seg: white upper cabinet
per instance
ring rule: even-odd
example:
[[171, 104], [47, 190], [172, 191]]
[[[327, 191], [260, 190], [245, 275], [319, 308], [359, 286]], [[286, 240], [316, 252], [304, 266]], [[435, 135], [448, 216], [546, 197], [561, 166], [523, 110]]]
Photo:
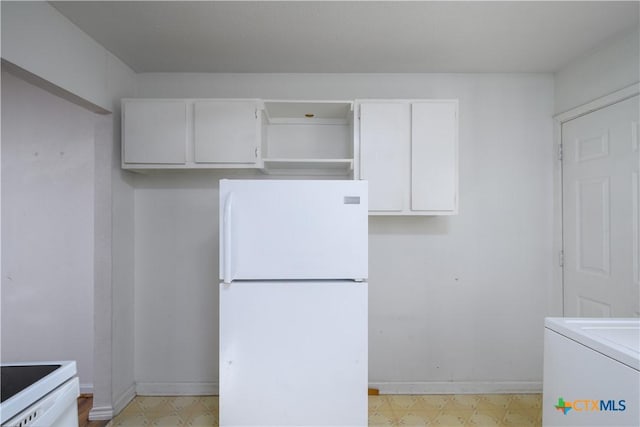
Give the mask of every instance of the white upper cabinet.
[[251, 101], [204, 100], [194, 102], [194, 162], [199, 163], [236, 163], [255, 164], [258, 160], [260, 137], [260, 122], [258, 118], [259, 112], [257, 102]]
[[186, 161], [186, 146], [188, 129], [187, 104], [184, 100], [128, 100], [122, 102], [122, 139], [126, 142], [123, 146], [123, 164], [135, 164], [184, 165]]
[[338, 176], [342, 179], [361, 179], [369, 181], [369, 210], [372, 215], [456, 215], [458, 208], [458, 175], [457, 166], [458, 100], [366, 100], [354, 101], [304, 100], [212, 99], [122, 99], [122, 168], [135, 170], [168, 169], [254, 168], [268, 174], [304, 177], [318, 175]]
[[359, 132], [359, 160], [356, 173], [357, 178], [369, 180], [370, 215], [450, 215], [458, 213], [458, 100], [363, 100], [358, 103], [360, 121]]
[[212, 99], [122, 99], [122, 136], [123, 156], [122, 167], [126, 169], [180, 169], [203, 168], [261, 168], [260, 157], [261, 129], [261, 104], [258, 100], [248, 99], [238, 100]]
[[122, 99], [123, 133], [123, 168], [136, 170], [153, 169], [174, 169], [255, 168], [269, 174], [302, 176], [327, 175], [353, 178], [354, 149], [353, 115], [353, 101], [318, 101], [235, 99]]
[[450, 101], [429, 101], [427, 102], [412, 102], [411, 110], [411, 210], [435, 213], [439, 212], [444, 214], [457, 213], [457, 132], [458, 126], [457, 117], [458, 103]]
[[360, 179], [369, 181], [369, 211], [374, 212], [402, 212], [408, 209], [407, 200], [408, 181], [407, 173], [411, 163], [410, 140], [411, 131], [410, 108], [409, 103], [394, 103], [390, 102], [380, 103], [369, 102], [360, 104]]

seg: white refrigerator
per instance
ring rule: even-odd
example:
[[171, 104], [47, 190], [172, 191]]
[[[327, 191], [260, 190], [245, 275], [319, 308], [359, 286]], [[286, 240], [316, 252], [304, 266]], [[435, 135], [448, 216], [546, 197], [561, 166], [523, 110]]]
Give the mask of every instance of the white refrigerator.
[[366, 181], [277, 180], [220, 180], [220, 426], [367, 426], [368, 326], [368, 194]]

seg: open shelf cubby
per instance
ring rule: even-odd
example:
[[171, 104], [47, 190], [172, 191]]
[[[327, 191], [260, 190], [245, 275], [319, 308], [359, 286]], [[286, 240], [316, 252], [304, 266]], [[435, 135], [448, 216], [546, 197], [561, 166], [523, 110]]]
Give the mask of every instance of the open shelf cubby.
[[269, 173], [353, 176], [353, 103], [349, 101], [264, 101], [262, 158], [265, 172]]

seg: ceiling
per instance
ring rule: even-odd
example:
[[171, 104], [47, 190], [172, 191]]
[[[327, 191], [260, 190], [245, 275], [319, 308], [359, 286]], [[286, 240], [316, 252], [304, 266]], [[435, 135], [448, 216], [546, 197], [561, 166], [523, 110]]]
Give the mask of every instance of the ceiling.
[[639, 2], [585, 1], [490, 2], [474, 1], [351, 1], [234, 1], [230, 2], [210, 1], [97, 1], [49, 2], [69, 19], [137, 72], [236, 72], [249, 73], [300, 72], [381, 73], [432, 72], [554, 72], [570, 60], [602, 44], [606, 40], [639, 25]]

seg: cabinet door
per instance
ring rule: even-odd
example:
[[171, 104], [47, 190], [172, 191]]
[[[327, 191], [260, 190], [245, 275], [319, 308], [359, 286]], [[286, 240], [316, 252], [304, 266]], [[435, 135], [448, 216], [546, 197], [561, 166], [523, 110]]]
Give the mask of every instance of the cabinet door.
[[219, 101], [203, 101], [195, 102], [194, 109], [194, 159], [196, 163], [256, 163], [258, 155], [259, 137], [259, 123], [256, 103], [252, 101], [235, 101], [221, 100]]
[[411, 160], [411, 211], [430, 211], [436, 213], [457, 212], [457, 101], [450, 101], [429, 101], [412, 103]]
[[410, 164], [410, 108], [409, 103], [375, 102], [360, 104], [360, 179], [369, 180], [369, 211], [401, 211], [406, 208], [405, 201], [408, 196], [408, 172]]
[[123, 148], [124, 163], [155, 164], [184, 164], [186, 160], [187, 118], [187, 103], [181, 100], [133, 100], [123, 102], [122, 109], [123, 122], [122, 126]]

